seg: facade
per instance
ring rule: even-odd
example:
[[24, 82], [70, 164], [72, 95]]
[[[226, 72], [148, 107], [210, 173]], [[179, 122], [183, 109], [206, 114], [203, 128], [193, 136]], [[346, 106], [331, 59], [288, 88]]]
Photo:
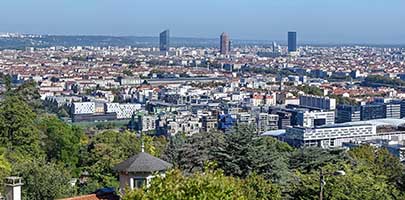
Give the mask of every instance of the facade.
[[391, 118], [400, 119], [401, 117], [401, 104], [397, 103], [387, 103], [389, 104], [385, 104], [386, 112], [386, 118]]
[[141, 109], [141, 104], [128, 104], [110, 103], [106, 103], [105, 106], [105, 112], [108, 113], [116, 113], [117, 115], [117, 119], [130, 119], [134, 113], [135, 112]]
[[288, 52], [293, 52], [297, 51], [297, 33], [295, 32], [288, 32]]
[[217, 129], [218, 125], [217, 118], [213, 116], [203, 116], [201, 120], [202, 127], [202, 131], [207, 132], [213, 131]]
[[401, 118], [405, 118], [405, 100], [402, 100], [400, 103], [401, 106], [400, 111]]
[[333, 125], [335, 122], [335, 112], [333, 111], [299, 111], [296, 116], [296, 119], [297, 125], [303, 127], [308, 128], [312, 128], [324, 125]]
[[345, 105], [338, 105], [336, 111], [336, 122], [338, 123], [353, 122], [360, 121], [361, 119], [361, 109], [359, 106]]
[[168, 52], [170, 48], [170, 31], [168, 30], [166, 30], [160, 33], [160, 51], [164, 52]]
[[303, 95], [299, 97], [300, 102], [300, 106], [310, 107], [314, 108], [318, 108], [324, 110], [335, 110], [336, 108], [336, 99], [331, 98], [327, 97], [315, 96], [305, 95]]
[[379, 104], [381, 105], [365, 105], [361, 106], [361, 120], [363, 121], [375, 119], [381, 119], [386, 118], [386, 109], [384, 104]]
[[279, 116], [278, 124], [278, 128], [281, 129], [285, 129], [291, 126], [291, 122], [292, 114], [288, 112], [282, 111], [276, 111], [278, 112], [274, 112]]
[[74, 122], [102, 122], [114, 120], [117, 120], [117, 114], [115, 113], [99, 113], [95, 114], [77, 114], [73, 115], [72, 120]]
[[157, 118], [155, 116], [151, 115], [139, 115], [138, 118], [138, 130], [141, 130], [142, 132], [153, 131], [156, 129], [156, 122]]
[[92, 114], [96, 112], [96, 103], [94, 102], [76, 102], [72, 104], [72, 109], [71, 111], [73, 115], [80, 114]]
[[310, 128], [296, 127], [287, 128], [286, 134], [281, 139], [293, 146], [302, 147], [302, 146], [309, 147], [320, 147], [324, 148], [341, 147], [343, 142], [347, 142], [356, 140], [356, 139], [360, 140], [368, 136], [376, 136], [376, 126], [371, 124], [361, 124], [359, 125], [340, 125], [326, 126], [314, 128]]
[[220, 39], [220, 53], [223, 55], [228, 55], [230, 52], [230, 42], [229, 35], [225, 32], [221, 34]]
[[278, 128], [278, 124], [279, 116], [277, 115], [265, 113], [258, 113], [256, 117], [256, 121], [257, 129], [260, 133], [272, 130], [277, 130]]

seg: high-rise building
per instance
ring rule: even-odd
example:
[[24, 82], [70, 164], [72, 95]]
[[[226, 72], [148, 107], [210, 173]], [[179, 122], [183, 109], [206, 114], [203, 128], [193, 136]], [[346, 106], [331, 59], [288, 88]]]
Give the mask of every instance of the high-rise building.
[[220, 39], [220, 53], [224, 55], [228, 55], [230, 51], [230, 42], [229, 35], [225, 32], [221, 34]]
[[170, 47], [170, 31], [168, 30], [166, 30], [161, 33], [160, 34], [160, 51], [163, 51], [168, 52]]
[[293, 52], [297, 51], [297, 33], [295, 32], [288, 32], [288, 52]]
[[353, 122], [360, 121], [361, 119], [361, 108], [360, 106], [344, 105], [342, 104], [337, 106], [336, 114], [337, 116], [336, 122], [338, 123]]

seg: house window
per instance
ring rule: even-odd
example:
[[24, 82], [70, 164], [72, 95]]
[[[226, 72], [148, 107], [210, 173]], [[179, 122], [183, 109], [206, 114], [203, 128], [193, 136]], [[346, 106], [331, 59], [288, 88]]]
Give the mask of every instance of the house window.
[[135, 178], [134, 180], [134, 184], [135, 188], [141, 188], [145, 185], [146, 181], [146, 179], [140, 178]]

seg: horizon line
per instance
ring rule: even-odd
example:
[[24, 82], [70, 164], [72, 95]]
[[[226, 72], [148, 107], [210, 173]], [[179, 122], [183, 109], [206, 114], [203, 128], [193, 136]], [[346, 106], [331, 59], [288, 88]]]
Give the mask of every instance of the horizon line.
[[[110, 37], [121, 38], [128, 37], [149, 38], [159, 38], [158, 33], [156, 36], [146, 35], [130, 35], [108, 34], [51, 34], [43, 33], [39, 34], [35, 33], [8, 32], [0, 32], [0, 34], [17, 34], [24, 35], [47, 36], [54, 36], [61, 37], [59, 36], [72, 37]], [[330, 42], [315, 41], [301, 40], [300, 44], [297, 46], [314, 45], [334, 45], [338, 46], [351, 45], [349, 46], [357, 45], [361, 46], [362, 45], [369, 45], [374, 46], [372, 45], [382, 46], [386, 45], [391, 46], [405, 46], [405, 42], [403, 43], [379, 42], [344, 42], [328, 41]], [[287, 43], [287, 39], [278, 39], [274, 40], [266, 39], [244, 39], [238, 38], [232, 39], [231, 37], [231, 41], [245, 41], [268, 42]], [[208, 37], [183, 36], [170, 36], [170, 38], [179, 39], [189, 39], [212, 40], [219, 40], [219, 34], [218, 38]]]

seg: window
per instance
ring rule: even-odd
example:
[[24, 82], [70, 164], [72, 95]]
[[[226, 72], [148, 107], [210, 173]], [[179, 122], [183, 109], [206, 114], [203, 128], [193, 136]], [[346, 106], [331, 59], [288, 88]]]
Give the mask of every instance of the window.
[[146, 182], [146, 179], [140, 178], [134, 178], [134, 184], [135, 188], [142, 188]]

